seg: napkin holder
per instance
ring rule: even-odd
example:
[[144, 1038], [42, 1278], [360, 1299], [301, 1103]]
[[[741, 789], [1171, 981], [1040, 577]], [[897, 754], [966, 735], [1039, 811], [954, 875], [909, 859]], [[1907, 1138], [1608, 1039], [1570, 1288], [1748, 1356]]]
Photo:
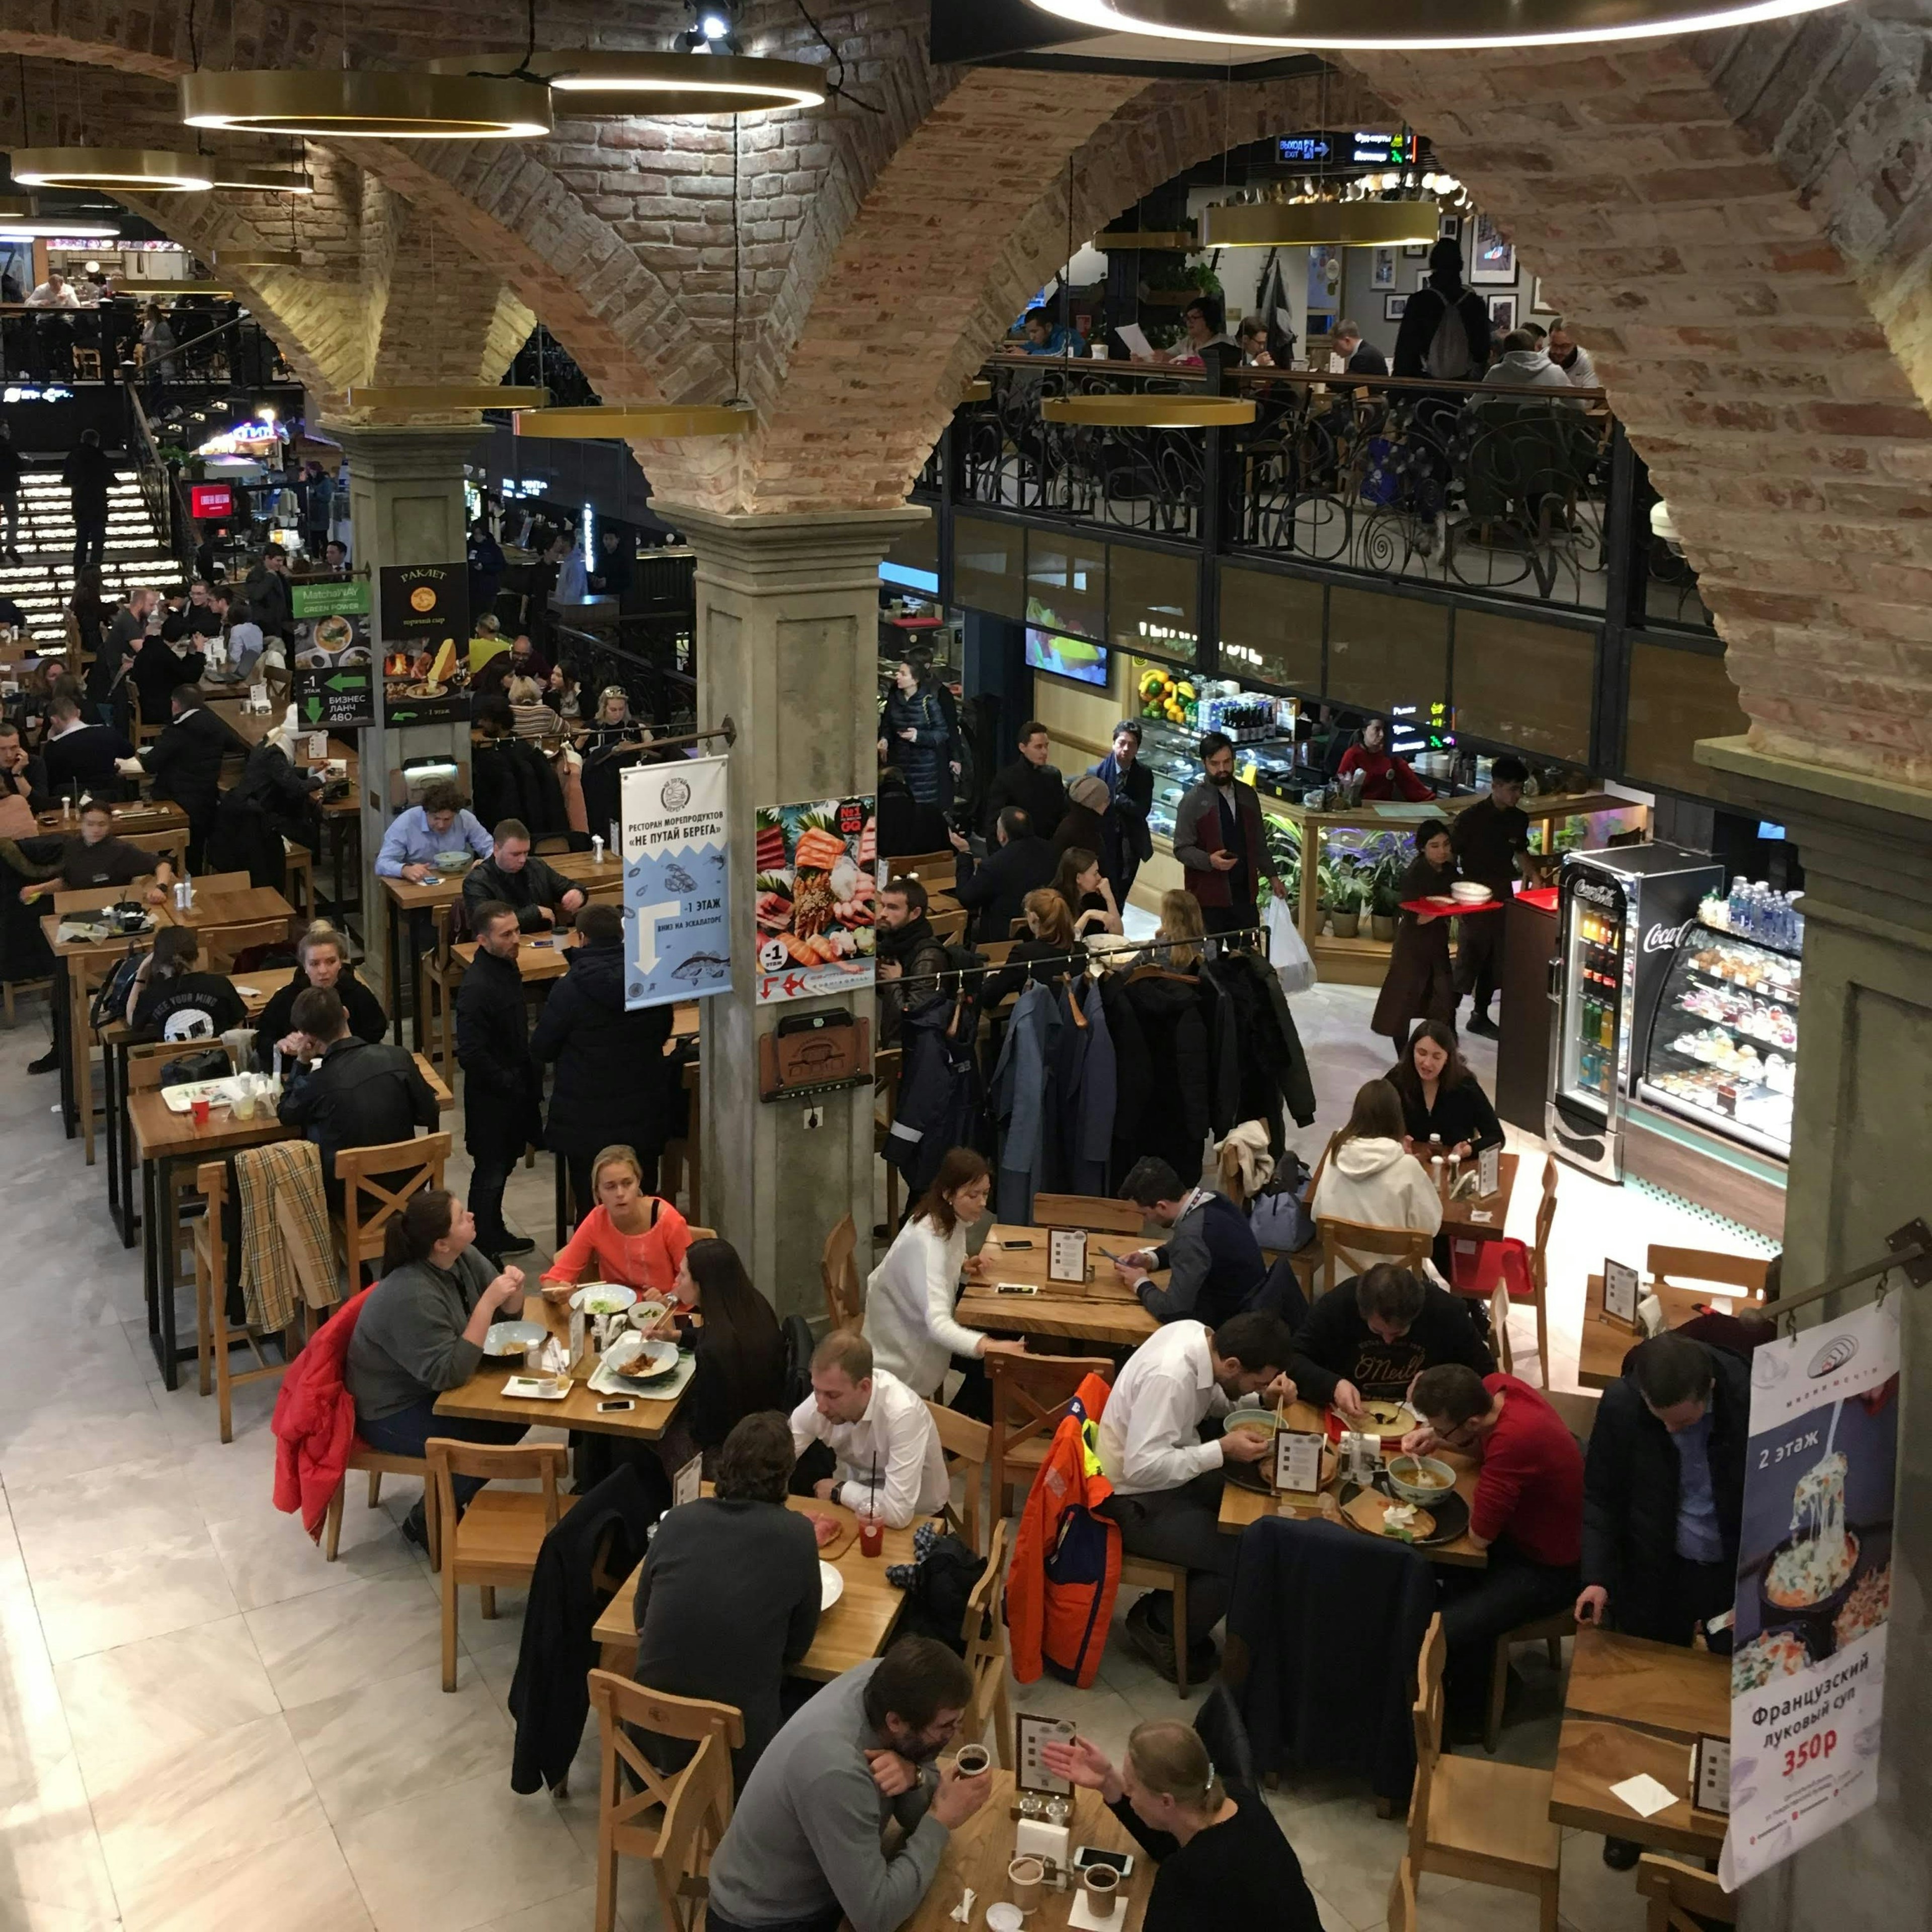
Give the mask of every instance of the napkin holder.
[[1016, 1822], [1014, 1856], [1038, 1857], [1046, 1867], [1047, 1883], [1064, 1886], [1071, 1857], [1070, 1826], [1036, 1819], [1022, 1818]]

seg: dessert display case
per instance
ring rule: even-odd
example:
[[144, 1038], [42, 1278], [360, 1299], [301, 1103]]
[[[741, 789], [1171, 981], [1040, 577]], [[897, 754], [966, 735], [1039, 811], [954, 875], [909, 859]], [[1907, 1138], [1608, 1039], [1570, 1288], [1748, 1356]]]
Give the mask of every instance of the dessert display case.
[[1780, 1161], [1789, 1159], [1802, 968], [1798, 956], [1759, 938], [1736, 934], [1700, 916], [1688, 922], [1676, 949], [1653, 1022], [1636, 1094], [1643, 1102]]

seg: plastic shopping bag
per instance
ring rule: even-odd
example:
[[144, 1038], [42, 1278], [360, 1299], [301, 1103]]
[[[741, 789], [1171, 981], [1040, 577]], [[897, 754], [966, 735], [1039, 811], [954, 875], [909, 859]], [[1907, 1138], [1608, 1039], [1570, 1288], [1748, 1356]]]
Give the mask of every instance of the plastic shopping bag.
[[1295, 923], [1290, 904], [1285, 899], [1271, 896], [1268, 899], [1264, 917], [1269, 936], [1270, 964], [1276, 972], [1286, 994], [1290, 996], [1311, 989], [1317, 982], [1316, 968], [1309, 950]]

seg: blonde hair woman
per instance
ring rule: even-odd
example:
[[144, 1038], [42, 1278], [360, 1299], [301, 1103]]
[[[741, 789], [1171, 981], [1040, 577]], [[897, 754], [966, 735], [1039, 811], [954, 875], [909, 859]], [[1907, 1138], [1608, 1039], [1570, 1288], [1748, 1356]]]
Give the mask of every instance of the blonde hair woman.
[[1180, 888], [1163, 892], [1156, 940], [1177, 943], [1156, 950], [1150, 956], [1151, 963], [1166, 966], [1174, 970], [1190, 973], [1197, 970], [1202, 962], [1205, 930], [1201, 904], [1192, 893]]
[[665, 1297], [671, 1296], [691, 1239], [687, 1222], [674, 1204], [644, 1190], [643, 1162], [630, 1146], [613, 1145], [602, 1150], [590, 1164], [590, 1189], [596, 1198], [543, 1278], [544, 1293], [552, 1299], [564, 1299], [594, 1264], [598, 1279]]
[[358, 977], [352, 965], [349, 943], [341, 932], [326, 921], [316, 921], [305, 931], [296, 944], [297, 964], [290, 980], [276, 990], [256, 1024], [257, 1060], [265, 1059], [266, 1052], [286, 1042], [292, 1034], [292, 1009], [298, 994], [310, 986], [334, 990], [341, 1000], [352, 1034], [374, 1044], [383, 1040], [388, 1024], [376, 995]]

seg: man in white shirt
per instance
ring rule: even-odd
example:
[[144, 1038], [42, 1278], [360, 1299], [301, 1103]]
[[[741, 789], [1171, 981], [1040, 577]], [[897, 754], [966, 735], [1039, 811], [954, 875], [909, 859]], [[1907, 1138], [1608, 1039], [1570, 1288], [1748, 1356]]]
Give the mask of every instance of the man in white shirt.
[[812, 1363], [812, 1396], [791, 1414], [790, 1426], [795, 1452], [801, 1455], [815, 1441], [828, 1444], [836, 1458], [836, 1474], [814, 1485], [819, 1498], [840, 1502], [861, 1516], [875, 1516], [890, 1528], [903, 1528], [937, 1512], [949, 1498], [950, 1483], [937, 1431], [923, 1400], [892, 1374], [874, 1368], [872, 1346], [859, 1334], [839, 1330], [826, 1336], [814, 1352]]
[[[1213, 1330], [1192, 1319], [1169, 1322], [1135, 1352], [1117, 1376], [1098, 1428], [1101, 1465], [1114, 1491], [1106, 1511], [1120, 1526], [1125, 1552], [1186, 1565], [1190, 1676], [1204, 1682], [1215, 1666], [1210, 1633], [1227, 1608], [1238, 1541], [1218, 1528], [1223, 1467], [1228, 1462], [1257, 1462], [1270, 1452], [1270, 1438], [1251, 1431], [1202, 1439], [1202, 1425], [1225, 1416], [1237, 1399], [1264, 1392], [1270, 1402], [1294, 1400], [1297, 1390], [1284, 1370], [1292, 1358], [1292, 1338], [1286, 1324], [1269, 1313], [1237, 1314]], [[1136, 1604], [1126, 1620], [1128, 1640], [1163, 1676], [1174, 1674], [1172, 1596], [1150, 1592]]]
[[36, 308], [77, 309], [80, 305], [76, 293], [58, 272], [51, 272], [46, 281], [35, 286], [27, 298], [27, 306]]

